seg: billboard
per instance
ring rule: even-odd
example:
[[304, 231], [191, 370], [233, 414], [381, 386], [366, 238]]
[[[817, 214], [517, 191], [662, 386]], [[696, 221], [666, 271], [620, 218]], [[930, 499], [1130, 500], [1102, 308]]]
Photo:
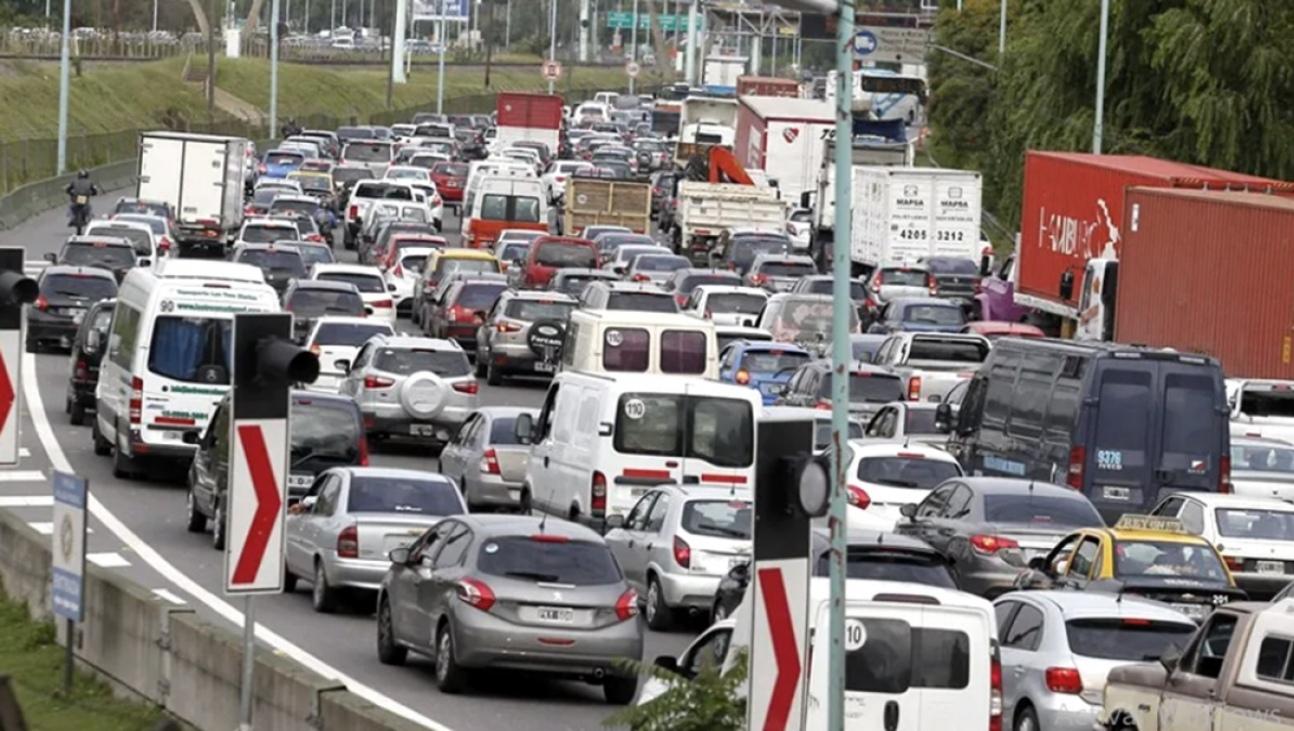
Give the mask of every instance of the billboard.
[[443, 15], [447, 21], [466, 22], [469, 16], [470, 0], [411, 0], [413, 21], [432, 20], [439, 21]]

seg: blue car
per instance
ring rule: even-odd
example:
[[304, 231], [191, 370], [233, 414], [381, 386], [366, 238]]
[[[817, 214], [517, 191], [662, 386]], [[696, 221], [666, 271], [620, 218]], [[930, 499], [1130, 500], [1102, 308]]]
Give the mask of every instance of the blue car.
[[879, 320], [868, 327], [868, 333], [885, 334], [899, 332], [932, 332], [953, 333], [960, 332], [966, 321], [964, 311], [958, 303], [944, 299], [921, 297], [901, 297], [893, 300], [883, 308]]
[[300, 168], [306, 158], [306, 154], [298, 150], [273, 150], [266, 153], [261, 164], [258, 169], [260, 176], [267, 178], [286, 178], [288, 174]]
[[720, 357], [719, 381], [753, 388], [759, 391], [765, 405], [771, 405], [778, 399], [782, 386], [788, 382], [792, 374], [802, 365], [812, 360], [812, 356], [807, 350], [793, 343], [739, 340], [729, 345]]

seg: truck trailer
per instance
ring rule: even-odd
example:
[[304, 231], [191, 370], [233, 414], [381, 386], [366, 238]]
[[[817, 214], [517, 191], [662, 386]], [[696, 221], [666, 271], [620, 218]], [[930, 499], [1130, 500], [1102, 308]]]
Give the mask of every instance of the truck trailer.
[[960, 257], [979, 262], [982, 248], [980, 233], [982, 182], [979, 172], [933, 168], [907, 168], [864, 166], [854, 170], [853, 186], [856, 191], [850, 256], [857, 274], [867, 274], [879, 266], [892, 263], [915, 263], [918, 259], [936, 256]]
[[545, 144], [555, 157], [559, 148], [561, 127], [563, 116], [563, 101], [560, 96], [543, 94], [504, 92], [497, 95], [497, 134], [493, 145], [500, 148], [518, 142], [540, 142]]
[[798, 201], [804, 192], [815, 190], [826, 147], [826, 138], [833, 132], [835, 124], [834, 110], [824, 101], [766, 96], [739, 96], [734, 152], [743, 166], [749, 170], [763, 170], [772, 179], [776, 180], [785, 201]]
[[222, 252], [242, 225], [243, 217], [245, 159], [249, 141], [242, 138], [180, 132], [159, 131], [141, 133], [139, 146], [137, 198], [164, 201], [170, 205], [176, 218], [176, 235], [182, 254], [195, 249], [207, 249]]

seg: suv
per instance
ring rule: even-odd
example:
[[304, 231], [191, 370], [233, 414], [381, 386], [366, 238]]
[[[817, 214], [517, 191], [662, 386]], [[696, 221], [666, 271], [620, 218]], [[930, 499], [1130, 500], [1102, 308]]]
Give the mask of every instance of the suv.
[[[290, 444], [288, 487], [289, 503], [296, 502], [308, 491], [316, 476], [328, 468], [351, 465], [366, 466], [369, 455], [361, 415], [355, 401], [348, 397], [293, 390], [291, 394], [289, 426]], [[187, 528], [190, 532], [203, 532], [211, 520], [213, 548], [223, 551], [227, 525], [226, 487], [228, 483], [230, 451], [230, 391], [218, 404], [200, 440], [188, 473]]]
[[792, 242], [785, 233], [777, 231], [766, 231], [747, 229], [729, 229], [722, 233], [708, 256], [711, 267], [734, 270], [744, 277], [757, 257], [762, 254], [793, 254]]
[[361, 347], [340, 386], [340, 392], [354, 397], [359, 404], [369, 432], [380, 438], [396, 435], [429, 438], [443, 446], [478, 405], [478, 386], [466, 354], [453, 340], [391, 335], [373, 337]]
[[48, 253], [45, 257], [50, 263], [77, 267], [96, 268], [109, 271], [119, 284], [128, 270], [136, 265], [137, 256], [132, 244], [128, 240], [116, 237], [82, 236], [73, 236], [68, 238], [58, 254]]
[[556, 369], [556, 355], [564, 338], [566, 320], [576, 304], [568, 295], [557, 292], [519, 290], [507, 290], [502, 293], [481, 324], [477, 332], [476, 376], [485, 377], [490, 385], [501, 385], [504, 376], [510, 374], [551, 375]]
[[55, 265], [42, 270], [38, 280], [39, 294], [35, 302], [27, 308], [26, 350], [37, 353], [45, 344], [55, 344], [62, 348], [70, 347], [90, 307], [99, 300], [115, 298], [117, 291], [117, 283], [112, 274], [106, 270], [88, 267]]
[[305, 337], [310, 333], [317, 318], [327, 316], [353, 317], [360, 318], [367, 316], [362, 297], [354, 284], [340, 281], [297, 279], [289, 283], [282, 297], [283, 310], [293, 313], [294, 319], [293, 337], [299, 342], [304, 342]]
[[745, 277], [745, 285], [752, 287], [760, 287], [773, 292], [793, 290], [800, 278], [817, 274], [816, 265], [811, 257], [803, 255], [779, 254], [760, 254], [755, 257]]
[[940, 404], [938, 420], [951, 430], [948, 448], [969, 473], [1018, 477], [1065, 483], [1083, 492], [1111, 525], [1123, 513], [1145, 513], [1169, 493], [1194, 491], [1231, 492], [1231, 473], [1226, 395], [1221, 366], [1209, 357], [1116, 344], [1008, 338], [999, 340], [971, 382], [955, 421], [950, 407]]
[[[887, 369], [873, 365], [856, 363], [850, 374], [849, 394], [851, 415], [870, 417], [885, 404], [903, 398], [903, 386], [901, 378]], [[782, 389], [777, 405], [817, 408], [830, 408], [832, 397], [832, 363], [827, 360], [818, 360], [800, 366]]]

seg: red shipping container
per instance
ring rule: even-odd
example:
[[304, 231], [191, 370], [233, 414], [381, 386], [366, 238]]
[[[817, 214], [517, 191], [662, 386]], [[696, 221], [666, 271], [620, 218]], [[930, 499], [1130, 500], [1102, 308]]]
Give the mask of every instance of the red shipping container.
[[1207, 354], [1219, 359], [1228, 377], [1294, 379], [1294, 288], [1289, 277], [1294, 270], [1294, 201], [1287, 197], [1252, 193], [1135, 188], [1127, 190], [1124, 251], [1120, 262], [1115, 314], [1115, 338], [1119, 341]]
[[497, 127], [539, 128], [556, 130], [560, 128], [563, 116], [563, 101], [560, 96], [543, 94], [504, 92], [497, 95]]
[[736, 89], [737, 96], [768, 96], [798, 98], [800, 94], [800, 85], [796, 80], [776, 77], [739, 76], [737, 80]]
[[[1292, 191], [1294, 186], [1274, 180], [1148, 157], [1031, 151], [1026, 154], [1020, 232], [1016, 302], [1072, 318], [1082, 289], [1084, 266], [1092, 257], [1120, 258], [1123, 248], [1124, 191], [1131, 186], [1225, 190]], [[1060, 282], [1065, 271], [1072, 272], [1074, 284], [1068, 300], [1060, 297]]]

